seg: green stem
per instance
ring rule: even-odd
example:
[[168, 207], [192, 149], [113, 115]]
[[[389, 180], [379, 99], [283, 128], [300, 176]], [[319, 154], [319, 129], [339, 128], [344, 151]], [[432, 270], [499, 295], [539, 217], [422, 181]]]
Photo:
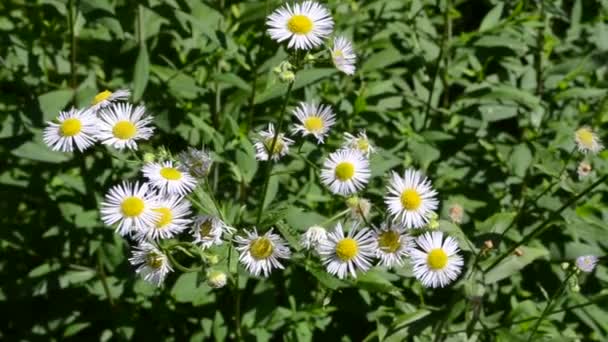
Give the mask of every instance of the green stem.
[[235, 276], [235, 318], [237, 341], [242, 341], [241, 317], [241, 292], [239, 288], [239, 277], [238, 266], [237, 269]]
[[99, 277], [101, 281], [104, 292], [105, 293], [109, 303], [112, 306], [114, 306], [114, 301], [108, 286], [107, 279], [103, 262], [104, 258], [105, 260], [105, 255], [103, 251], [103, 248], [100, 246], [97, 251], [98, 263], [98, 269]]
[[527, 235], [519, 242], [514, 245], [499, 257], [488, 267], [483, 271], [487, 273], [490, 270], [497, 266], [500, 262], [510, 255], [520, 246], [527, 243], [531, 240], [539, 235], [545, 231], [549, 226], [549, 224], [561, 214], [561, 212], [571, 205], [575, 203], [582, 197], [596, 187], [602, 184], [608, 179], [608, 175], [605, 175], [585, 189], [579, 194], [573, 197], [558, 209], [554, 211], [551, 215], [536, 228], [532, 232]]
[[189, 268], [185, 266], [184, 266], [176, 260], [173, 256], [170, 251], [166, 251], [165, 253], [169, 259], [172, 265], [182, 272], [187, 273], [193, 272], [197, 272], [201, 270], [201, 267], [197, 267]]
[[544, 319], [551, 308], [554, 300], [558, 298], [562, 293], [567, 285], [568, 281], [576, 272], [575, 271], [571, 271], [564, 280], [560, 286], [560, 287], [548, 301], [546, 306], [541, 315], [536, 322], [531, 333], [530, 334], [527, 341], [530, 342], [533, 338], [537, 331], [543, 319]]
[[350, 212], [350, 209], [347, 209], [331, 217], [322, 223], [321, 222], [321, 226], [325, 226], [325, 225], [330, 223], [340, 218]]
[[214, 195], [210, 185], [207, 179], [205, 179], [205, 183], [206, 189], [209, 195], [220, 218], [220, 219], [224, 220], [224, 217], [219, 205]]
[[293, 82], [291, 82], [288, 87], [281, 110], [278, 123], [276, 129], [270, 148], [268, 150], [268, 158], [266, 166], [263, 188], [262, 193], [262, 199], [260, 204], [259, 204], [256, 222], [256, 226], [260, 224], [265, 202], [270, 177], [274, 163], [272, 159], [272, 155], [282, 127], [284, 119], [284, 114], [291, 95], [292, 90], [293, 86]]

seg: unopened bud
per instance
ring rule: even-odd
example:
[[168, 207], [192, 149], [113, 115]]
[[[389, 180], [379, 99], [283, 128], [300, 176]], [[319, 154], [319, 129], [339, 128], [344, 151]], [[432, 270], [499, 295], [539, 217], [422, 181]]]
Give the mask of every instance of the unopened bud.
[[143, 157], [144, 162], [149, 163], [154, 162], [155, 160], [155, 155], [152, 153], [146, 152]]
[[519, 249], [521, 248], [516, 248], [518, 249], [515, 249], [514, 254], [517, 256], [522, 256], [524, 254], [523, 250]]
[[207, 283], [210, 287], [215, 288], [221, 288], [225, 286], [227, 282], [227, 277], [225, 273], [220, 271], [210, 271], [207, 277]]
[[567, 270], [569, 268], [570, 264], [567, 262], [563, 262], [561, 263], [561, 267], [563, 270]]
[[463, 216], [464, 210], [462, 206], [460, 204], [454, 203], [449, 208], [449, 217], [452, 222], [453, 223], [458, 224], [462, 223]]
[[490, 249], [492, 249], [494, 247], [493, 242], [492, 240], [487, 240], [485, 241], [484, 242], [484, 247], [489, 250]]
[[219, 261], [219, 256], [214, 254], [212, 254], [207, 256], [207, 261], [210, 265], [214, 265], [218, 263]]
[[279, 80], [285, 83], [290, 83], [295, 81], [295, 75], [293, 72], [288, 70], [289, 71], [284, 71], [279, 74]]

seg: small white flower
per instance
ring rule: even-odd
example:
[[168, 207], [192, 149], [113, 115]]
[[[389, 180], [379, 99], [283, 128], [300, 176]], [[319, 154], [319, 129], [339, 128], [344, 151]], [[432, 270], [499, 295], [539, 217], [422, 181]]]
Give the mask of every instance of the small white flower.
[[371, 203], [368, 199], [362, 198], [356, 197], [358, 196], [354, 196], [347, 199], [346, 203], [350, 210], [350, 215], [353, 220], [361, 221], [365, 221], [368, 217], [371, 209]]
[[307, 230], [300, 238], [300, 243], [305, 249], [310, 250], [317, 250], [321, 242], [326, 239], [327, 235], [327, 231], [323, 227], [319, 226], [310, 226]]
[[151, 125], [153, 119], [151, 115], [146, 115], [144, 106], [137, 106], [134, 110], [132, 104], [118, 103], [103, 109], [99, 112], [100, 117], [99, 120], [97, 138], [104, 144], [109, 145], [119, 150], [126, 148], [137, 150], [137, 140], [148, 140], [152, 135], [154, 129]]
[[321, 257], [323, 264], [326, 266], [327, 272], [342, 279], [350, 275], [356, 278], [357, 274], [357, 270], [365, 272], [371, 267], [371, 260], [375, 255], [376, 244], [370, 231], [366, 228], [358, 230], [357, 226], [353, 226], [346, 237], [339, 222], [333, 231], [329, 232], [326, 239], [321, 242], [318, 251]]
[[406, 235], [404, 227], [394, 224], [389, 226], [384, 223], [378, 228], [374, 229], [374, 238], [377, 244], [376, 255], [380, 260], [380, 264], [389, 268], [399, 265], [400, 267], [403, 263], [403, 259], [408, 256], [408, 251], [412, 242], [412, 239]]
[[592, 272], [595, 268], [599, 260], [596, 256], [591, 255], [587, 255], [585, 256], [581, 256], [576, 259], [576, 266], [582, 271], [588, 273]]
[[159, 196], [156, 201], [156, 205], [152, 210], [158, 214], [154, 224], [146, 227], [136, 235], [136, 240], [151, 239], [157, 240], [171, 238], [177, 235], [186, 229], [191, 220], [186, 217], [192, 212], [190, 210], [191, 206], [189, 202], [182, 197], [173, 195], [175, 196]]
[[413, 266], [413, 272], [415, 276], [424, 286], [433, 288], [440, 287], [444, 287], [456, 279], [460, 273], [463, 265], [463, 258], [458, 254], [459, 250], [457, 242], [451, 237], [447, 237], [443, 240], [443, 233], [439, 231], [434, 231], [430, 233], [425, 233], [416, 239], [417, 248], [413, 248], [409, 251]]
[[269, 152], [272, 148], [271, 158], [273, 161], [277, 161], [288, 153], [290, 145], [294, 143], [294, 141], [290, 139], [285, 137], [283, 133], [279, 133], [273, 148], [273, 143], [275, 132], [273, 124], [269, 123], [267, 131], [262, 131], [259, 133], [260, 137], [254, 145], [254, 147], [256, 150], [256, 159], [259, 160], [264, 161], [268, 160]]
[[210, 271], [207, 275], [207, 284], [211, 287], [216, 289], [221, 288], [225, 286], [227, 282], [227, 276], [224, 272], [220, 271], [217, 271], [213, 270], [215, 271]]
[[150, 226], [154, 225], [159, 215], [153, 209], [157, 206], [154, 194], [148, 191], [148, 185], [136, 183], [123, 182], [121, 185], [116, 185], [110, 189], [101, 205], [101, 209], [102, 219], [106, 225], [112, 225], [118, 222], [117, 233], [123, 236], [126, 236], [135, 231], [140, 231]]
[[294, 133], [301, 133], [303, 136], [312, 135], [316, 138], [319, 144], [323, 143], [325, 137], [327, 136], [330, 129], [336, 122], [334, 113], [329, 105], [318, 105], [315, 103], [309, 103], [301, 102], [299, 106], [294, 109], [293, 113], [302, 124], [295, 125]]
[[77, 109], [73, 108], [68, 111], [60, 113], [57, 119], [57, 123], [51, 122], [47, 122], [48, 126], [44, 129], [43, 140], [52, 150], [66, 152], [72, 152], [75, 144], [78, 151], [83, 151], [92, 145], [96, 140], [95, 135], [97, 131], [97, 119], [94, 113], [87, 109]]
[[245, 231], [246, 237], [236, 236], [235, 241], [239, 246], [235, 248], [240, 252], [239, 259], [249, 273], [255, 276], [263, 275], [261, 276], [268, 277], [273, 268], [283, 269], [284, 268], [278, 259], [288, 259], [291, 254], [289, 249], [279, 235], [272, 233], [272, 229], [260, 236], [254, 227], [253, 231]]
[[104, 108], [115, 102], [120, 101], [127, 101], [131, 93], [128, 89], [121, 89], [114, 92], [108, 91], [110, 90], [105, 90], [97, 94], [93, 99], [90, 108], [95, 112], [102, 108]]
[[222, 238], [223, 234], [233, 234], [235, 230], [234, 228], [230, 227], [219, 218], [215, 216], [205, 215], [199, 215], [194, 219], [191, 232], [194, 238], [194, 244], [200, 245], [204, 249], [208, 248], [214, 245], [220, 245], [223, 243]]
[[137, 246], [136, 246], [132, 256], [129, 260], [132, 265], [137, 267], [136, 273], [143, 277], [144, 280], [156, 285], [159, 286], [163, 283], [168, 273], [172, 272], [173, 270], [166, 255], [151, 243], [147, 242], [142, 242]]
[[202, 178], [206, 177], [210, 170], [213, 160], [209, 152], [204, 149], [199, 150], [189, 147], [187, 151], [183, 151], [179, 156], [181, 162], [188, 170], [191, 175], [195, 177]]
[[577, 168], [577, 172], [579, 179], [582, 179], [586, 177], [591, 173], [592, 169], [592, 168], [591, 164], [585, 161], [581, 161], [578, 166]]
[[356, 53], [355, 55], [354, 50], [352, 44], [349, 40], [342, 36], [334, 37], [333, 46], [331, 52], [332, 60], [336, 68], [344, 73], [348, 75], [353, 75], [355, 71]]
[[579, 151], [586, 153], [590, 153], [594, 154], [602, 150], [604, 147], [601, 141], [596, 134], [590, 127], [584, 126], [575, 131], [575, 141], [577, 145]]
[[362, 189], [368, 182], [371, 175], [368, 159], [359, 151], [350, 149], [352, 150], [340, 150], [329, 155], [324, 164], [321, 174], [321, 180], [329, 188], [332, 193], [343, 195], [350, 195]]
[[142, 169], [143, 174], [149, 181], [152, 186], [157, 189], [163, 194], [176, 195], [181, 195], [183, 196], [191, 192], [197, 186], [197, 181], [186, 171], [180, 166], [170, 161], [166, 161], [162, 163], [147, 163]]
[[318, 3], [311, 1], [304, 1], [303, 3], [290, 5], [286, 4], [282, 7], [274, 11], [267, 19], [268, 32], [271, 38], [279, 42], [289, 40], [288, 47], [297, 49], [308, 50], [318, 46], [322, 44], [324, 38], [330, 35], [333, 29], [333, 20], [328, 10], [323, 6]]
[[361, 130], [356, 137], [349, 133], [344, 133], [344, 140], [343, 148], [348, 149], [353, 149], [358, 150], [368, 157], [369, 157], [371, 153], [375, 152], [375, 149], [370, 142], [366, 134], [365, 130]]
[[400, 177], [396, 172], [392, 172], [392, 178], [388, 188], [389, 194], [384, 198], [390, 213], [395, 219], [399, 219], [408, 228], [418, 228], [423, 226], [429, 222], [430, 216], [438, 207], [437, 192], [432, 189], [431, 182], [417, 170], [409, 169], [404, 172], [404, 176]]

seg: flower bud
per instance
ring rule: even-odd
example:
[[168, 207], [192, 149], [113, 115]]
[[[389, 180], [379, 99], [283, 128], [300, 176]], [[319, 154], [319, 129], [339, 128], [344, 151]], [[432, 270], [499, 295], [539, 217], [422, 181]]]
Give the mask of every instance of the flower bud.
[[148, 152], [144, 154], [143, 158], [144, 162], [149, 163], [154, 162], [155, 160], [155, 155], [152, 153]]
[[216, 289], [221, 288], [225, 286], [227, 282], [227, 277], [225, 273], [220, 271], [212, 271], [208, 273], [207, 280], [207, 284], [211, 287]]

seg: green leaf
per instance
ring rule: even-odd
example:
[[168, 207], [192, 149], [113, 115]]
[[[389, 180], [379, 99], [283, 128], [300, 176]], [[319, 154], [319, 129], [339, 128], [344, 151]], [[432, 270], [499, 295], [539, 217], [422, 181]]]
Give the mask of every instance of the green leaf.
[[513, 173], [517, 176], [521, 178], [525, 176], [527, 170], [530, 166], [533, 160], [533, 156], [530, 150], [526, 144], [519, 144], [514, 148], [512, 153], [510, 157], [510, 161], [509, 165]]
[[495, 267], [487, 272], [485, 276], [485, 280], [486, 284], [494, 283], [511, 276], [516, 273], [535, 260], [542, 257], [548, 256], [549, 252], [544, 248], [524, 247], [523, 246], [519, 248], [522, 252], [520, 256], [514, 254], [507, 257]]
[[54, 119], [58, 116], [60, 111], [64, 110], [67, 105], [74, 96], [74, 91], [71, 89], [59, 89], [40, 95], [38, 98], [40, 109], [43, 114], [43, 119], [46, 121], [50, 121]]
[[488, 12], [482, 21], [479, 28], [479, 31], [483, 31], [491, 28], [497, 25], [499, 22], [503, 10], [504, 4], [503, 2], [499, 2], [493, 9]]
[[14, 155], [19, 157], [42, 162], [55, 163], [59, 163], [64, 162], [70, 159], [72, 155], [71, 153], [64, 153], [53, 151], [48, 147], [40, 142], [27, 142], [16, 149], [11, 152]]
[[138, 102], [141, 98], [147, 85], [149, 77], [150, 67], [148, 52], [144, 43], [140, 47], [138, 55], [135, 66], [133, 77], [133, 101]]
[[516, 216], [516, 212], [502, 212], [493, 215], [487, 219], [483, 222], [477, 225], [477, 230], [481, 232], [487, 233], [491, 233], [502, 234], [504, 230], [508, 227]]

